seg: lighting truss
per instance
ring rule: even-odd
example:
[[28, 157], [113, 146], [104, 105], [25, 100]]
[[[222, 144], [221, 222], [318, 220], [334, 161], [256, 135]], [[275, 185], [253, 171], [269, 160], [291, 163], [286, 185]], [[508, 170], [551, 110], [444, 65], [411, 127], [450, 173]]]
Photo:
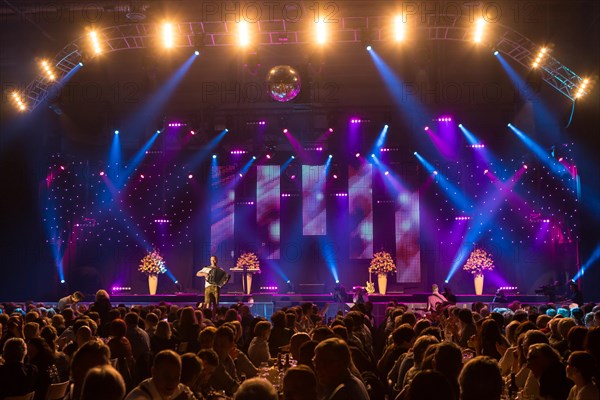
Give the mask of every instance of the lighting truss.
[[[173, 23], [174, 34], [177, 38], [175, 47], [197, 48], [198, 35], [203, 35], [203, 46], [213, 47], [226, 46], [238, 46], [238, 34], [237, 23], [232, 21], [216, 21], [214, 22], [189, 22]], [[104, 53], [152, 47], [161, 34], [161, 24], [140, 23], [107, 27], [97, 32]], [[333, 43], [360, 43], [365, 29], [369, 30], [372, 44], [393, 39], [387, 34], [393, 24], [393, 17], [348, 17], [338, 18], [337, 23], [327, 24]], [[488, 23], [485, 44], [511, 58], [527, 69], [532, 65], [540, 46], [507, 26]], [[416, 37], [432, 40], [445, 40], [471, 42], [473, 25], [465, 16], [450, 15], [446, 16], [431, 14], [420, 20], [418, 24], [409, 23]], [[256, 45], [287, 45], [312, 43], [315, 33], [308, 29], [297, 30], [298, 24], [292, 24], [285, 20], [265, 20], [257, 22]], [[584, 79], [549, 54], [540, 69], [545, 82], [573, 101], [577, 90], [581, 85]], [[75, 68], [78, 64], [96, 56], [89, 48], [89, 39], [87, 35], [83, 35], [66, 46], [55, 56], [50, 64], [56, 69], [57, 82]], [[54, 83], [50, 82], [45, 75], [39, 74], [36, 79], [29, 84], [23, 94], [32, 110], [45, 99]]]

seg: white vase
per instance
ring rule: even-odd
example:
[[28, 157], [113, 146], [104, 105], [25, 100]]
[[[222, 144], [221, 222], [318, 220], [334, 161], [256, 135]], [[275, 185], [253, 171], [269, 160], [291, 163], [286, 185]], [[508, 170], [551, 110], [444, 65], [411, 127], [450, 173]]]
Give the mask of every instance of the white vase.
[[483, 294], [484, 276], [483, 274], [479, 274], [474, 276], [474, 281], [475, 291], [476, 295], [481, 295]]
[[158, 275], [148, 275], [148, 279], [149, 293], [151, 295], [155, 295], [157, 291], [158, 279]]
[[244, 294], [249, 294], [253, 293], [251, 291], [253, 274], [251, 273], [246, 273], [246, 281], [245, 285], [246, 293]]
[[379, 293], [383, 295], [387, 294], [386, 293], [387, 285], [387, 274], [378, 274], [378, 285]]

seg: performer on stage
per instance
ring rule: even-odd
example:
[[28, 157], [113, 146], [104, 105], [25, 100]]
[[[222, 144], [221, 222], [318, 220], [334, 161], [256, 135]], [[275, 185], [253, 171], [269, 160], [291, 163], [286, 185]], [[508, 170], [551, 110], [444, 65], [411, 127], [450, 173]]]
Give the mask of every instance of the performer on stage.
[[210, 265], [201, 269], [201, 270], [197, 272], [196, 276], [201, 277], [205, 277], [205, 298], [204, 302], [206, 307], [212, 305], [213, 312], [216, 312], [218, 306], [219, 300], [220, 288], [227, 283], [229, 275], [222, 269], [217, 266], [218, 259], [214, 254], [210, 258]]
[[439, 293], [439, 289], [437, 284], [433, 284], [432, 287], [432, 293], [428, 298], [427, 312], [428, 311], [434, 312], [438, 310], [437, 309], [438, 304], [447, 305], [448, 301], [444, 296]]

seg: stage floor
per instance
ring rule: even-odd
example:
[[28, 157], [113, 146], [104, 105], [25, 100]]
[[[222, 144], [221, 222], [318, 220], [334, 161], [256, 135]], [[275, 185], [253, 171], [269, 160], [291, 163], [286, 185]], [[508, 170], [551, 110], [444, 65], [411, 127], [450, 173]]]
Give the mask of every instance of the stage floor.
[[[329, 305], [325, 314], [327, 318], [334, 318], [339, 311], [348, 311], [352, 305], [352, 294], [348, 294], [347, 303], [335, 303], [331, 294], [283, 293], [254, 293], [247, 295], [240, 293], [225, 293], [220, 295], [220, 304], [227, 307], [240, 302], [250, 305], [252, 314], [269, 319], [273, 312], [284, 307], [289, 307], [299, 305], [305, 302], [311, 302], [315, 304], [321, 309]], [[188, 305], [196, 306], [199, 302], [203, 302], [204, 296], [198, 293], [152, 294], [113, 294], [110, 299], [113, 305], [123, 304], [127, 306], [155, 304], [162, 302], [183, 306]], [[422, 312], [426, 309], [429, 293], [388, 293], [384, 295], [378, 294], [370, 294], [367, 299], [373, 303], [373, 315], [377, 324], [384, 320], [388, 302], [394, 300], [400, 303], [406, 304], [411, 311]], [[457, 306], [463, 308], [470, 308], [472, 303], [479, 301], [488, 304], [492, 302], [494, 298], [493, 294], [476, 295], [472, 294], [457, 294]], [[508, 303], [517, 300], [524, 304], [545, 304], [547, 300], [546, 296], [536, 295], [513, 294], [515, 295], [507, 295]]]
[[[305, 302], [323, 303], [334, 302], [331, 293], [321, 294], [293, 293], [254, 293], [247, 295], [240, 293], [222, 293], [220, 298], [223, 303], [252, 302], [290, 303], [299, 304]], [[203, 294], [195, 293], [159, 294], [155, 295], [143, 294], [129, 294], [121, 293], [111, 295], [111, 301], [116, 304], [121, 303], [127, 304], [152, 303], [166, 302], [176, 304], [184, 303], [193, 304], [203, 301]], [[368, 299], [374, 303], [386, 303], [393, 300], [403, 304], [420, 303], [427, 303], [427, 299], [430, 293], [388, 293], [384, 295], [378, 294], [368, 295]], [[547, 297], [542, 295], [513, 294], [506, 296], [509, 303], [516, 300], [528, 304], [547, 303]], [[491, 303], [494, 298], [494, 294], [475, 295], [471, 294], [457, 294], [457, 303], [471, 303], [476, 302]], [[350, 293], [347, 300], [352, 302], [352, 293]]]

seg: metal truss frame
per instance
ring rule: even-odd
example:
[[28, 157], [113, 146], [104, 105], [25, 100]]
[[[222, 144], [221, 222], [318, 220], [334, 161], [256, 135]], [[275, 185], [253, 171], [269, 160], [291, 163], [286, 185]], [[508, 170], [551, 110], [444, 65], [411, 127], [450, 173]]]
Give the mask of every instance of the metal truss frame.
[[[82, 36], [67, 45], [53, 58], [51, 65], [55, 66], [56, 81], [50, 81], [42, 72], [28, 85], [22, 95], [27, 104], [29, 110], [34, 109], [49, 96], [80, 63], [85, 63], [96, 56], [91, 50], [91, 44], [87, 36]], [[212, 22], [182, 22], [173, 25], [175, 32], [175, 48], [195, 48], [200, 50], [204, 47], [217, 46], [235, 46], [237, 41], [237, 23], [233, 21], [216, 21]], [[330, 42], [337, 43], [371, 43], [392, 41], [392, 19], [388, 17], [344, 17], [333, 21], [328, 26], [328, 33], [331, 37]], [[425, 38], [429, 40], [447, 40], [472, 42], [475, 23], [464, 16], [440, 15], [428, 15], [416, 21], [408, 21], [407, 26], [415, 40]], [[97, 31], [103, 54], [119, 51], [152, 47], [160, 39], [159, 24], [138, 23], [107, 27]], [[527, 70], [531, 68], [540, 46], [507, 26], [499, 24], [488, 24], [482, 45], [492, 51], [496, 50], [517, 62]], [[292, 22], [284, 20], [266, 20], [256, 22], [255, 46], [278, 45], [309, 44], [314, 42], [312, 27], [303, 22]], [[575, 101], [575, 93], [583, 83], [583, 78], [548, 54], [540, 68], [543, 80], [572, 101]]]

